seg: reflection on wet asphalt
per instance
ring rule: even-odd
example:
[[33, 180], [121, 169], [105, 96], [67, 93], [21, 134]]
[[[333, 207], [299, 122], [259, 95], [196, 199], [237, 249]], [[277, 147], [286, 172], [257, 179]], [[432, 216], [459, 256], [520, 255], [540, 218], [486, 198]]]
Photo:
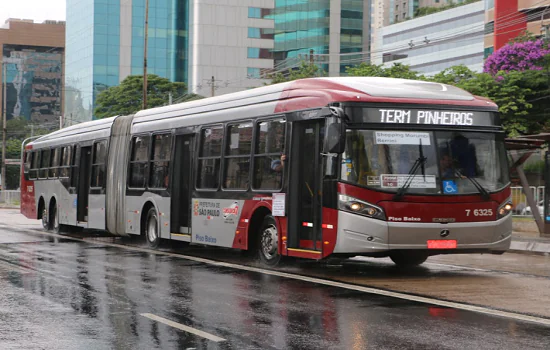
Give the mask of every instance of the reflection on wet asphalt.
[[[74, 241], [51, 242], [27, 239], [20, 243], [0, 243], [0, 349], [290, 349], [505, 349], [549, 348], [550, 331], [548, 327], [458, 310], [433, 306], [262, 274], [203, 264], [180, 258]], [[226, 342], [215, 342], [147, 318], [141, 314], [152, 314], [224, 338]]]

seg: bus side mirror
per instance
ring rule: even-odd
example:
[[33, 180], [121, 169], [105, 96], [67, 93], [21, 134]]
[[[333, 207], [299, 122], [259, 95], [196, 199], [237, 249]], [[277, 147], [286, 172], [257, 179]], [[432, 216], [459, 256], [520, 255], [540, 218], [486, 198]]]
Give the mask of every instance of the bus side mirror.
[[333, 153], [339, 154], [344, 153], [345, 149], [346, 135], [346, 130], [345, 123], [343, 119], [343, 112], [340, 108], [336, 111], [339, 115], [338, 117], [334, 116], [327, 118], [326, 130], [325, 135], [323, 149], [323, 153], [330, 154], [328, 153]]

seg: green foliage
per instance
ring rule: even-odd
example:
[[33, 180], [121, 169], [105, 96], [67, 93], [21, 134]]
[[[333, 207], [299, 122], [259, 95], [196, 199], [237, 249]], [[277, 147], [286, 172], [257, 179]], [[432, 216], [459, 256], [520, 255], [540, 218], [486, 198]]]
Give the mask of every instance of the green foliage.
[[346, 71], [347, 75], [352, 76], [386, 77], [419, 80], [425, 80], [426, 78], [421, 74], [410, 69], [410, 66], [397, 63], [388, 68], [383, 67], [383, 65], [376, 65], [365, 63], [364, 62], [359, 65], [351, 67], [346, 67]]
[[[119, 115], [127, 115], [135, 113], [142, 109], [143, 99], [143, 75], [133, 75], [128, 77], [122, 81], [120, 85], [108, 88], [100, 93], [97, 97], [94, 112], [94, 116], [99, 119]], [[166, 105], [169, 101], [169, 95], [171, 92], [174, 98], [184, 94], [186, 90], [186, 84], [179, 82], [172, 82], [168, 79], [151, 74], [147, 74], [148, 83], [147, 92], [147, 107], [151, 108]]]
[[280, 72], [270, 75], [268, 79], [271, 79], [271, 84], [280, 83], [300, 79], [317, 77], [326, 75], [326, 73], [322, 70], [316, 64], [305, 61], [301, 61], [299, 68], [291, 69], [287, 75]]
[[511, 43], [518, 43], [529, 42], [533, 42], [537, 40], [537, 38], [534, 34], [527, 30], [521, 32], [521, 34], [514, 38], [509, 41]]
[[541, 160], [538, 161], [532, 162], [531, 162], [524, 165], [523, 170], [527, 173], [534, 173], [539, 174], [543, 173], [545, 166], [545, 161]]
[[473, 3], [480, 1], [481, 0], [467, 0], [460, 2], [456, 3], [452, 1], [451, 1], [446, 5], [445, 5], [438, 7], [421, 7], [415, 10], [414, 17], [419, 17], [447, 10], [453, 8]]

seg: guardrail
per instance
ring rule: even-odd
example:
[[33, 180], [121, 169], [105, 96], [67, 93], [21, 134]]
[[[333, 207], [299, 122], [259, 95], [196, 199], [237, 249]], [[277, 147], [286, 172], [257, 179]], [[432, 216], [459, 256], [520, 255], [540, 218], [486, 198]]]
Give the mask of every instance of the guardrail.
[[[533, 211], [527, 203], [527, 200], [522, 187], [511, 187], [511, 193], [513, 205], [512, 215], [516, 216], [529, 217], [533, 217]], [[529, 189], [531, 191], [539, 209], [540, 214], [543, 215], [542, 207], [543, 208], [545, 190], [545, 186], [530, 186]]]
[[3, 190], [5, 191], [0, 190], [0, 205], [5, 205], [16, 206], [20, 205], [20, 202], [21, 194], [19, 190]]

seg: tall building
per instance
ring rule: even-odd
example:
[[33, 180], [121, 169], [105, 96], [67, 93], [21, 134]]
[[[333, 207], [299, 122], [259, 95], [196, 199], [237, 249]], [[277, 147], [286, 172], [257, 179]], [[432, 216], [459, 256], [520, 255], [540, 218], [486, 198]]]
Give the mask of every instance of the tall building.
[[[212, 0], [207, 1], [191, 0], [149, 0], [147, 60], [148, 72], [175, 81], [187, 83], [189, 91], [205, 96], [243, 90], [250, 87], [263, 85], [265, 80], [259, 79], [259, 70], [273, 68], [273, 60], [264, 59], [265, 50], [273, 47], [272, 33], [274, 21], [261, 18], [262, 9], [273, 9], [274, 0], [246, 0], [242, 1]], [[95, 100], [98, 94], [108, 87], [118, 85], [128, 75], [143, 75], [145, 19], [145, 0], [67, 0], [67, 44], [66, 77], [67, 92], [65, 118], [69, 124], [92, 119]]]
[[265, 18], [273, 18], [275, 27], [273, 57], [276, 71], [281, 71], [299, 65], [301, 60], [310, 59], [310, 50], [314, 50], [312, 60], [319, 65], [332, 76], [337, 76], [344, 72], [346, 66], [360, 63], [368, 54], [370, 46], [370, 38], [371, 0], [276, 0], [273, 13], [265, 13]]
[[378, 64], [390, 65], [397, 63], [409, 65], [411, 69], [428, 75], [432, 75], [452, 66], [463, 64], [475, 71], [482, 71], [484, 56], [484, 36], [485, 6], [483, 0], [473, 3], [453, 8], [377, 29], [374, 38], [375, 44], [371, 59], [373, 63]]
[[[6, 111], [8, 120], [17, 117], [23, 117], [28, 120], [43, 123], [52, 123], [57, 122], [62, 114], [63, 81], [62, 77], [65, 40], [65, 22], [47, 21], [43, 23], [35, 23], [31, 20], [8, 19], [0, 29], [0, 47], [2, 55], [2, 68], [0, 72], [2, 88], [6, 87]], [[3, 93], [0, 93], [0, 106], [3, 106]]]
[[486, 0], [485, 33], [485, 57], [494, 51], [497, 50], [516, 37], [526, 31], [538, 36], [544, 35], [546, 27], [550, 26], [550, 0]]

